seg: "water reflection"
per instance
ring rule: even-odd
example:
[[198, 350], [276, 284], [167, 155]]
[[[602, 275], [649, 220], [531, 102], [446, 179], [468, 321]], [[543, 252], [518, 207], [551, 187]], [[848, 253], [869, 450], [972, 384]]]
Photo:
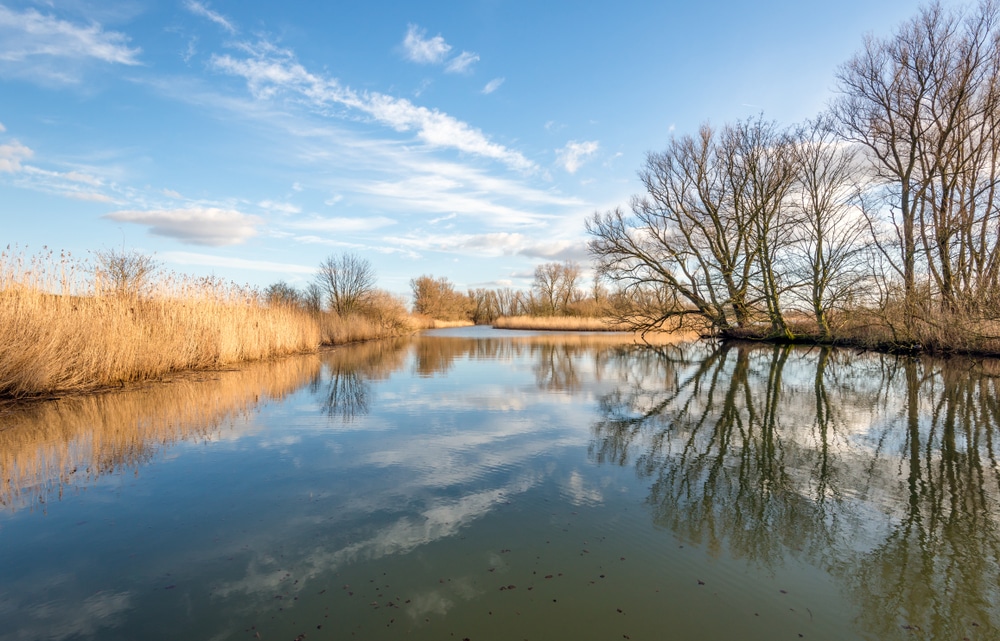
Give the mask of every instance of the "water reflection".
[[[248, 416], [267, 400], [278, 400], [305, 386], [321, 400], [324, 415], [336, 423], [350, 423], [371, 412], [374, 395], [372, 384], [406, 368], [411, 352], [414, 371], [420, 376], [444, 375], [456, 361], [465, 359], [508, 362], [516, 358], [532, 358], [538, 387], [547, 390], [574, 390], [580, 386], [579, 366], [596, 347], [599, 361], [624, 341], [622, 337], [592, 336], [527, 336], [518, 340], [500, 339], [444, 338], [420, 341], [378, 341], [314, 354], [249, 365], [237, 370], [184, 375], [173, 381], [120, 392], [66, 398], [50, 402], [0, 408], [0, 506], [11, 508], [45, 504], [71, 487], [82, 487], [103, 475], [138, 469], [158, 452], [178, 441], [219, 439], [234, 436], [235, 418]], [[237, 428], [246, 431], [251, 423], [242, 421]]]
[[323, 356], [324, 376], [317, 375], [311, 385], [311, 392], [323, 395], [323, 408], [328, 417], [348, 423], [369, 413], [372, 401], [371, 381], [385, 379], [393, 372], [402, 368], [405, 361], [407, 340], [394, 340], [370, 342], [325, 352]]
[[249, 423], [234, 420], [246, 416], [262, 402], [280, 399], [316, 379], [320, 371], [320, 358], [314, 355], [255, 364], [236, 370], [192, 374], [168, 383], [159, 383], [127, 391], [74, 397], [23, 406], [10, 406], [0, 411], [0, 505], [12, 508], [43, 504], [54, 498], [61, 498], [67, 488], [85, 485], [101, 476], [136, 469], [148, 461], [158, 452], [178, 441], [220, 439], [232, 436], [235, 429], [248, 429]]
[[921, 638], [979, 638], [1000, 634], [1000, 500], [1000, 475], [993, 441], [1000, 430], [1000, 379], [995, 365], [962, 360], [923, 360], [832, 351], [704, 345], [652, 349], [622, 357], [623, 384], [601, 399], [599, 421], [594, 425], [591, 455], [597, 462], [631, 465], [651, 483], [648, 501], [656, 522], [683, 537], [767, 568], [780, 565], [787, 555], [798, 555], [839, 577], [861, 607], [861, 626], [875, 638], [902, 638], [917, 632]]

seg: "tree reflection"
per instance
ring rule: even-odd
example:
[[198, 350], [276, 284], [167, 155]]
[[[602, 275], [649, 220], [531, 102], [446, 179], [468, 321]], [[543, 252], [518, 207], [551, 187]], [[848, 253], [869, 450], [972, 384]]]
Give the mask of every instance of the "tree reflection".
[[314, 378], [310, 391], [323, 397], [323, 410], [330, 419], [338, 419], [344, 423], [349, 423], [359, 417], [367, 415], [370, 411], [372, 399], [371, 381], [384, 379], [402, 367], [406, 356], [406, 340], [373, 341], [327, 352], [323, 356], [323, 374]]
[[597, 461], [635, 466], [639, 475], [652, 481], [648, 500], [655, 521], [688, 539], [770, 568], [782, 563], [787, 555], [801, 555], [843, 580], [860, 604], [862, 628], [882, 639], [918, 634], [926, 638], [979, 638], [1000, 633], [1000, 531], [1000, 479], [993, 441], [1000, 427], [1000, 377], [969, 360], [927, 361], [876, 355], [855, 356], [841, 351], [703, 344], [631, 353], [627, 383], [602, 398], [590, 452]]

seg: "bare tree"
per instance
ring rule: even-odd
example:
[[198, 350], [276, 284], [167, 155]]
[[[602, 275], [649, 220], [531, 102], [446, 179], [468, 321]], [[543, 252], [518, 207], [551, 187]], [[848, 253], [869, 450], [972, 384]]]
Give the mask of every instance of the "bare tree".
[[309, 282], [306, 286], [301, 295], [302, 303], [303, 307], [308, 311], [314, 313], [318, 313], [322, 311], [323, 303], [323, 291], [316, 282]]
[[650, 153], [639, 175], [647, 192], [631, 200], [631, 216], [619, 209], [603, 214], [595, 214], [586, 225], [593, 238], [588, 246], [600, 273], [629, 297], [649, 302], [632, 310], [626, 320], [638, 329], [646, 330], [684, 323], [686, 318], [696, 318], [723, 332], [748, 326], [764, 311], [775, 332], [788, 333], [781, 310], [781, 296], [787, 286], [781, 280], [779, 265], [786, 247], [788, 224], [783, 207], [795, 175], [789, 157], [787, 134], [760, 118], [725, 127], [719, 134], [704, 125], [696, 137], [674, 138], [663, 153]]
[[324, 294], [328, 308], [339, 315], [347, 315], [360, 312], [366, 302], [374, 293], [376, 280], [375, 272], [369, 261], [351, 253], [346, 253], [339, 256], [332, 255], [320, 264], [315, 279], [316, 284]]
[[436, 279], [432, 276], [424, 275], [410, 281], [413, 298], [413, 309], [415, 313], [422, 314], [435, 319], [448, 321], [463, 320], [469, 318], [471, 305], [469, 297], [457, 291], [452, 283], [443, 277]]
[[568, 310], [570, 304], [578, 300], [580, 296], [578, 289], [581, 276], [581, 270], [579, 265], [569, 261], [561, 263], [553, 262], [538, 265], [535, 270], [532, 290], [536, 297], [537, 303], [532, 311], [541, 315], [565, 314]]
[[998, 215], [995, 201], [1000, 153], [1000, 47], [1000, 14], [995, 0], [984, 0], [971, 10], [951, 10], [934, 1], [887, 39], [866, 38], [863, 49], [838, 72], [842, 95], [832, 109], [846, 138], [866, 146], [874, 175], [879, 179], [892, 238], [874, 237], [885, 259], [902, 279], [906, 302], [912, 306], [923, 273], [946, 309], [954, 309], [961, 303], [977, 299], [982, 291], [995, 289], [1000, 271], [1000, 248], [997, 241]]
[[288, 284], [284, 281], [278, 281], [268, 286], [264, 291], [264, 297], [267, 303], [272, 306], [286, 306], [290, 307], [300, 305], [303, 301], [302, 294], [294, 287]]
[[864, 191], [863, 176], [858, 160], [858, 148], [838, 140], [829, 118], [822, 116], [808, 122], [799, 129], [792, 149], [797, 178], [790, 205], [799, 211], [798, 223], [792, 232], [803, 286], [792, 293], [804, 301], [813, 313], [822, 338], [831, 338], [829, 315], [831, 308], [854, 298], [866, 274], [865, 256], [869, 246], [869, 226], [859, 206], [860, 194]]
[[110, 249], [93, 251], [95, 261], [94, 272], [101, 289], [109, 290], [119, 296], [136, 296], [142, 294], [149, 286], [160, 266], [151, 256], [134, 250], [123, 250]]

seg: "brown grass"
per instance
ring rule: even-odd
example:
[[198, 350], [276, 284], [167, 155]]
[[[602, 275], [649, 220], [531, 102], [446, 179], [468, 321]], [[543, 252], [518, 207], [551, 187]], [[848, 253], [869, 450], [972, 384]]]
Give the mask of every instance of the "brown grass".
[[84, 391], [153, 379], [178, 370], [216, 368], [244, 362], [315, 350], [322, 343], [336, 344], [398, 334], [409, 329], [396, 307], [376, 308], [383, 313], [347, 319], [326, 315], [314, 315], [293, 306], [267, 305], [254, 289], [213, 280], [167, 275], [143, 289], [142, 294], [124, 295], [103, 290], [86, 265], [66, 255], [56, 257], [50, 252], [27, 258], [9, 249], [0, 254], [0, 378], [0, 397], [24, 398], [56, 393]]
[[557, 316], [516, 316], [514, 317], [499, 317], [493, 321], [493, 326], [502, 329], [537, 330], [546, 331], [625, 331], [621, 325], [608, 318]]

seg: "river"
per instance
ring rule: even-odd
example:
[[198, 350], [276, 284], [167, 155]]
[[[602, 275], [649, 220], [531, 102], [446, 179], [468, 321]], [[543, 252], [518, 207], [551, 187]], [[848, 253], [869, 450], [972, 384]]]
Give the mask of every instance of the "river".
[[725, 639], [1000, 639], [1000, 362], [987, 360], [914, 358], [847, 351], [701, 342], [640, 347], [615, 334], [551, 334], [463, 328], [193, 375], [136, 389], [6, 408], [0, 417], [0, 639]]

